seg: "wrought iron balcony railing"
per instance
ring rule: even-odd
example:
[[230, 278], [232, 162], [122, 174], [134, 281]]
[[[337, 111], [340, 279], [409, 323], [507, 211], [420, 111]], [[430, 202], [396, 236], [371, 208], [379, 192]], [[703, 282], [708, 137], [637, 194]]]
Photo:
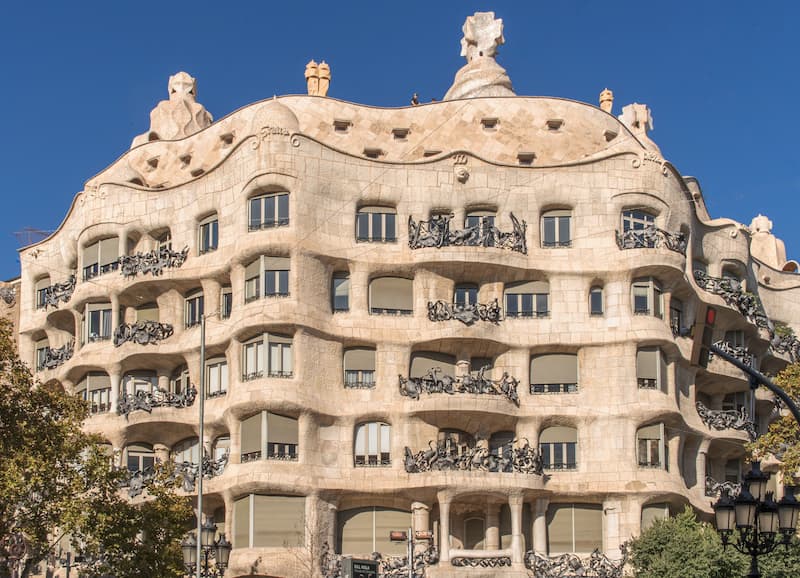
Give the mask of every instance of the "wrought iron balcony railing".
[[289, 219], [287, 216], [286, 218], [282, 218], [260, 221], [262, 222], [250, 222], [248, 225], [248, 231], [252, 232], [261, 230], [268, 229], [285, 226], [289, 226]]
[[622, 233], [616, 230], [616, 239], [618, 246], [621, 250], [641, 248], [655, 248], [664, 247], [672, 251], [685, 255], [687, 246], [687, 239], [685, 234], [681, 232], [673, 233], [656, 227], [651, 225], [641, 229], [631, 229]]
[[739, 312], [750, 322], [759, 327], [767, 329], [772, 332], [772, 324], [767, 317], [760, 300], [756, 295], [744, 291], [741, 282], [736, 279], [711, 277], [701, 270], [694, 270], [694, 277], [698, 286], [706, 291], [721, 297], [726, 304]]
[[[408, 556], [385, 556], [378, 552], [368, 553], [364, 551], [363, 555], [368, 556], [372, 560], [378, 562], [378, 575], [382, 578], [407, 578], [410, 570]], [[335, 554], [327, 541], [321, 546], [320, 569], [322, 578], [340, 578], [344, 577], [343, 558], [342, 554]], [[413, 557], [414, 578], [426, 578], [426, 568], [437, 563], [439, 559], [438, 551], [435, 545], [429, 544], [425, 551], [416, 551]]]
[[728, 429], [732, 429], [746, 432], [749, 436], [751, 440], [755, 440], [757, 436], [755, 425], [748, 415], [747, 410], [743, 407], [738, 410], [712, 410], [706, 407], [702, 402], [698, 401], [696, 404], [696, 408], [699, 415], [704, 424], [711, 429], [720, 431]]
[[356, 455], [354, 461], [354, 467], [387, 467], [391, 465], [390, 453], [381, 453], [379, 454]]
[[74, 351], [74, 340], [69, 342], [58, 348], [53, 348], [47, 347], [45, 350], [44, 356], [37, 368], [37, 370], [48, 370], [56, 368], [72, 358]]
[[493, 302], [486, 304], [463, 304], [451, 303], [440, 300], [428, 302], [428, 319], [433, 322], [455, 320], [459, 321], [467, 325], [471, 325], [477, 321], [486, 321], [496, 324], [500, 322], [502, 313], [497, 298]]
[[413, 314], [413, 310], [408, 309], [384, 308], [370, 307], [370, 315], [386, 315], [405, 316], [409, 316]]
[[485, 445], [466, 447], [456, 450], [445, 440], [440, 440], [434, 445], [433, 441], [429, 441], [428, 448], [414, 453], [409, 447], [405, 448], [404, 466], [407, 473], [419, 473], [431, 471], [475, 471], [517, 473], [541, 475], [543, 471], [543, 464], [540, 452], [527, 441], [521, 447], [513, 447], [517, 440], [493, 453]]
[[251, 381], [265, 377], [274, 378], [290, 379], [294, 376], [292, 371], [268, 370], [269, 371], [261, 370], [254, 371], [242, 374], [242, 381]]
[[193, 404], [197, 394], [197, 390], [193, 386], [188, 389], [179, 393], [174, 393], [158, 389], [152, 392], [146, 391], [138, 391], [133, 394], [123, 393], [118, 400], [117, 414], [127, 416], [132, 412], [140, 410], [150, 413], [154, 409], [160, 407], [165, 407], [182, 408], [189, 407]]
[[503, 567], [510, 567], [512, 563], [510, 556], [480, 555], [482, 556], [458, 556], [451, 559], [452, 566], [457, 567], [490, 568]]
[[146, 253], [139, 252], [133, 255], [124, 255], [119, 257], [119, 265], [123, 276], [127, 278], [135, 277], [138, 274], [145, 274], [149, 273], [153, 276], [159, 276], [163, 274], [164, 269], [171, 268], [178, 268], [182, 266], [188, 257], [189, 248], [185, 247], [182, 251], [176, 252], [165, 246]]
[[655, 378], [637, 378], [637, 382], [638, 388], [643, 389], [658, 389], [658, 380]]
[[[298, 444], [293, 444], [273, 442], [268, 442], [267, 447], [265, 460], [297, 461], [299, 459], [298, 448]], [[262, 449], [257, 451], [244, 453], [240, 454], [241, 463], [244, 463], [261, 460], [263, 455]]]
[[130, 324], [126, 323], [120, 325], [114, 332], [113, 341], [114, 345], [118, 347], [127, 342], [137, 343], [141, 345], [156, 344], [163, 340], [168, 338], [174, 334], [173, 325], [150, 320]]
[[60, 283], [51, 285], [37, 292], [37, 308], [47, 308], [49, 307], [58, 308], [59, 303], [67, 303], [70, 299], [76, 287], [76, 276], [71, 274], [67, 281]]
[[409, 217], [408, 228], [410, 249], [431, 248], [439, 248], [449, 246], [495, 247], [527, 254], [527, 244], [525, 236], [527, 224], [524, 220], [518, 220], [513, 213], [510, 213], [513, 228], [512, 232], [503, 232], [493, 225], [493, 221], [488, 218], [484, 218], [478, 223], [460, 230], [451, 229], [450, 223], [454, 215], [433, 216], [428, 220], [415, 221], [413, 217]]
[[83, 280], [88, 280], [93, 278], [119, 269], [120, 263], [119, 258], [113, 262], [101, 265], [95, 263], [83, 268]]
[[578, 393], [578, 383], [549, 383], [547, 384], [530, 384], [530, 394], [548, 394], [571, 393]]
[[519, 407], [519, 398], [517, 392], [518, 381], [505, 372], [500, 380], [492, 380], [484, 376], [485, 372], [491, 368], [484, 366], [475, 375], [471, 374], [455, 377], [443, 374], [440, 368], [434, 368], [430, 370], [422, 377], [408, 377], [399, 376], [399, 391], [402, 396], [406, 396], [418, 401], [421, 393], [433, 394], [444, 393], [451, 395], [465, 393], [503, 396]]
[[717, 482], [712, 476], [706, 476], [705, 483], [705, 495], [711, 497], [717, 497], [726, 492], [729, 496], [734, 497], [738, 496], [742, 486], [741, 483], [728, 481], [722, 482]]
[[538, 578], [622, 578], [624, 569], [628, 556], [626, 545], [622, 544], [620, 548], [622, 559], [614, 562], [596, 548], [586, 559], [574, 554], [568, 553], [552, 557], [547, 557], [533, 551], [527, 551], [524, 556], [524, 565]]
[[[143, 470], [129, 471], [127, 476], [122, 480], [121, 487], [127, 488], [129, 497], [133, 498], [141, 495], [149, 482], [153, 480], [155, 473], [155, 467], [148, 467]], [[188, 493], [195, 491], [195, 484], [201, 470], [198, 465], [190, 462], [175, 463], [171, 479], [178, 479], [182, 480], [183, 490]], [[229, 454], [226, 453], [214, 461], [208, 456], [204, 456], [202, 464], [202, 474], [204, 479], [209, 479], [221, 475], [228, 463]]]
[[506, 310], [505, 314], [505, 318], [508, 319], [514, 318], [515, 319], [523, 319], [544, 318], [548, 318], [550, 315], [550, 310], [528, 310], [512, 311]]
[[[715, 346], [732, 356], [738, 359], [746, 365], [753, 366], [755, 357], [744, 347], [733, 345], [726, 341], [721, 340], [714, 343]], [[709, 360], [713, 359], [714, 355], [713, 352], [709, 352]]]

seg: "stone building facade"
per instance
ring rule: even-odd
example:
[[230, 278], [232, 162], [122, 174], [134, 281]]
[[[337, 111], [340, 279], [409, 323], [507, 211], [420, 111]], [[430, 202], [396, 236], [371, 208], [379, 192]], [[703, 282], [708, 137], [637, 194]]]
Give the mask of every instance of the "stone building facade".
[[[647, 135], [652, 123], [648, 107], [631, 104], [616, 118], [610, 91], [602, 92], [600, 107], [564, 99], [515, 96], [507, 75], [494, 59], [503, 24], [489, 13], [468, 18], [463, 44], [467, 60], [444, 101], [390, 110], [331, 99], [309, 80], [309, 95], [279, 97], [252, 104], [215, 122], [197, 101], [195, 80], [183, 72], [170, 79], [170, 98], [152, 111], [151, 130], [135, 139], [133, 148], [84, 186], [55, 234], [21, 253], [19, 348], [44, 381], [55, 379], [91, 404], [89, 428], [104, 435], [123, 466], [140, 475], [157, 459], [199, 463], [196, 390], [205, 381], [205, 511], [234, 543], [228, 576], [336, 576], [342, 555], [366, 558], [380, 551], [385, 575], [398, 575], [406, 545], [388, 541], [389, 530], [431, 531], [416, 544], [417, 564], [429, 577], [526, 576], [555, 567], [573, 553], [595, 571], [622, 558], [621, 545], [651, 520], [690, 505], [705, 516], [718, 484], [739, 482], [750, 420], [762, 430], [774, 415], [773, 401], [759, 390], [751, 397], [745, 375], [716, 358], [705, 369], [691, 362], [697, 319], [709, 304], [718, 311], [713, 336], [765, 371], [778, 371], [799, 352], [787, 328], [800, 327], [800, 280], [764, 218], [752, 227], [708, 216], [698, 182], [677, 172]], [[199, 325], [206, 316], [206, 363], [201, 367]], [[741, 304], [752, 293], [761, 299], [751, 308]]]

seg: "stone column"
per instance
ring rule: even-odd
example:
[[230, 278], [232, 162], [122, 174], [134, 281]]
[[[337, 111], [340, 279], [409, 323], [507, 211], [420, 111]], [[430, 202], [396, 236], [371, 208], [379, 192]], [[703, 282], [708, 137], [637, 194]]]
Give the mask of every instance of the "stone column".
[[622, 541], [620, 538], [620, 517], [623, 513], [623, 505], [621, 501], [616, 499], [606, 499], [603, 503], [603, 551], [612, 558], [617, 558], [621, 556], [619, 549], [619, 545]]
[[119, 297], [117, 293], [112, 293], [110, 297], [111, 305], [111, 315], [112, 319], [111, 326], [111, 337], [113, 338], [114, 333], [121, 323], [120, 314], [119, 301]]
[[170, 448], [162, 443], [153, 444], [153, 448], [155, 459], [160, 462], [164, 463], [168, 461], [170, 456]]
[[450, 559], [450, 505], [453, 497], [447, 492], [438, 492], [437, 499], [439, 504], [440, 526], [440, 561], [449, 565]]
[[512, 563], [517, 564], [523, 563], [524, 559], [524, 542], [522, 530], [523, 495], [519, 494], [511, 494], [508, 499], [511, 517], [511, 528], [512, 538], [511, 542], [512, 556]]
[[485, 544], [484, 549], [491, 550], [496, 550], [500, 548], [500, 531], [499, 527], [500, 523], [500, 516], [499, 505], [488, 501], [486, 505], [485, 518], [486, 522], [485, 531]]
[[696, 459], [696, 470], [697, 482], [700, 487], [704, 495], [705, 489], [706, 479], [708, 475], [708, 459], [707, 454], [710, 443], [710, 439], [701, 441]]
[[109, 399], [111, 408], [110, 411], [112, 414], [117, 412], [121, 383], [121, 376], [119, 370], [114, 371], [110, 370], [109, 375], [111, 389]]
[[[430, 528], [430, 509], [425, 503], [419, 502], [413, 502], [411, 506], [412, 516], [412, 529], [414, 532], [423, 531], [428, 531]], [[430, 546], [429, 541], [415, 542], [415, 553], [419, 552], [423, 552]]]
[[534, 505], [533, 522], [533, 550], [537, 553], [547, 556], [547, 534], [546, 515], [549, 504], [549, 498], [537, 498]]

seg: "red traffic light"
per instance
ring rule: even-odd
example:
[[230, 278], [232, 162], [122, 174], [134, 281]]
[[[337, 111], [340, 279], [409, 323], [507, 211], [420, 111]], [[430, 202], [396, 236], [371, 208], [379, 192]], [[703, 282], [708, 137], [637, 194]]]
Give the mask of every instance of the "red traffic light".
[[715, 309], [711, 307], [707, 307], [706, 314], [706, 319], [705, 321], [706, 325], [713, 326], [715, 322], [716, 316], [716, 311]]

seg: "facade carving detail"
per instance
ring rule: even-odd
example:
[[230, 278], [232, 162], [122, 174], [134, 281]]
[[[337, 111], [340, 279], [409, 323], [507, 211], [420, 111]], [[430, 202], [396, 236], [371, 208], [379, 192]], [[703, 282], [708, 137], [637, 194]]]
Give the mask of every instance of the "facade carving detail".
[[668, 249], [679, 253], [685, 256], [687, 245], [686, 235], [681, 232], [673, 233], [664, 230], [653, 226], [649, 226], [642, 229], [631, 229], [622, 233], [616, 231], [616, 238], [619, 249], [654, 248], [664, 247]]
[[41, 294], [42, 303], [45, 308], [52, 307], [57, 309], [60, 303], [67, 303], [70, 299], [76, 287], [76, 276], [71, 274], [67, 281], [60, 283], [54, 284], [44, 289]]
[[749, 436], [751, 440], [755, 440], [757, 433], [753, 423], [744, 407], [739, 410], [712, 410], [706, 407], [702, 402], [698, 401], [696, 404], [696, 408], [699, 415], [704, 424], [711, 429], [720, 430], [733, 429], [746, 432]]
[[627, 549], [624, 544], [620, 548], [624, 557], [616, 562], [611, 560], [599, 550], [595, 550], [588, 558], [582, 558], [574, 554], [564, 554], [554, 557], [546, 557], [533, 551], [526, 552], [524, 560], [526, 568], [533, 571], [535, 578], [622, 578], [625, 564], [627, 560]]
[[726, 493], [731, 496], [734, 497], [738, 495], [741, 489], [741, 483], [728, 481], [722, 482], [717, 482], [712, 476], [706, 476], [705, 485], [705, 495], [711, 497], [719, 497], [722, 493]]
[[40, 369], [45, 369], [47, 370], [54, 369], [72, 358], [74, 351], [74, 341], [71, 341], [58, 348], [47, 348]]
[[415, 221], [413, 217], [409, 217], [408, 229], [410, 249], [416, 249], [433, 247], [460, 246], [495, 247], [527, 254], [526, 230], [527, 224], [525, 220], [518, 220], [512, 212], [510, 216], [514, 230], [507, 232], [503, 232], [493, 225], [493, 221], [487, 217], [483, 217], [480, 223], [460, 230], [451, 229], [450, 224], [454, 214], [434, 216], [427, 220]]
[[13, 305], [16, 301], [16, 287], [0, 287], [0, 298], [8, 305]]
[[127, 323], [121, 325], [114, 331], [113, 341], [114, 345], [118, 347], [127, 342], [137, 343], [141, 345], [156, 344], [163, 340], [168, 338], [174, 334], [174, 327], [170, 324], [157, 322], [157, 321], [148, 320], [129, 324]]
[[463, 304], [451, 303], [441, 300], [428, 303], [428, 319], [434, 322], [454, 320], [460, 321], [466, 325], [471, 325], [477, 321], [484, 321], [497, 324], [501, 319], [501, 309], [496, 298], [492, 303], [486, 304]]
[[[404, 466], [407, 473], [419, 473], [433, 471], [477, 471], [507, 473], [517, 473], [537, 475], [543, 475], [543, 462], [540, 454], [526, 439], [524, 445], [516, 447], [507, 446], [495, 454], [489, 451], [487, 442], [457, 452], [443, 441], [436, 442], [430, 441], [426, 450], [421, 450], [415, 453], [408, 447], [405, 448]], [[516, 444], [516, 439], [511, 445]]]
[[120, 268], [122, 275], [128, 278], [134, 277], [138, 274], [145, 274], [149, 273], [154, 276], [159, 276], [163, 274], [164, 269], [181, 267], [187, 259], [189, 248], [185, 247], [182, 251], [178, 252], [174, 251], [167, 247], [162, 247], [146, 253], [139, 252], [134, 255], [128, 256], [124, 255], [119, 258]]
[[510, 556], [481, 556], [479, 557], [455, 557], [451, 559], [451, 564], [456, 567], [490, 568], [495, 568], [507, 566], [510, 567], [512, 563]]
[[121, 394], [118, 401], [117, 414], [127, 416], [132, 412], [141, 410], [150, 413], [154, 409], [160, 407], [166, 407], [181, 408], [190, 407], [194, 402], [198, 391], [192, 385], [192, 387], [180, 393], [174, 393], [158, 389], [153, 392], [143, 391], [138, 391], [132, 394], [126, 393]]
[[399, 391], [402, 396], [406, 396], [418, 401], [421, 393], [433, 394], [444, 393], [452, 395], [457, 394], [472, 394], [495, 395], [503, 396], [519, 407], [519, 400], [517, 392], [518, 381], [505, 372], [500, 380], [492, 380], [484, 376], [489, 366], [484, 366], [474, 375], [467, 375], [455, 377], [443, 373], [440, 368], [434, 368], [428, 371], [426, 375], [416, 378], [399, 376]]

